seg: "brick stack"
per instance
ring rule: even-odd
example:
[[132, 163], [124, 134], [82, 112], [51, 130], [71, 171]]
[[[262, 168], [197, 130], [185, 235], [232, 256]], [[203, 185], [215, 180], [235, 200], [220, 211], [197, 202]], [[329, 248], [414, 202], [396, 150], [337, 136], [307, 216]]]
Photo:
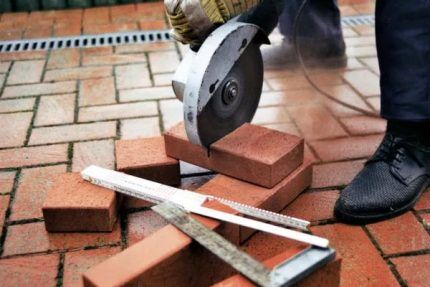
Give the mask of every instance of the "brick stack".
[[[204, 148], [192, 144], [187, 140], [183, 124], [179, 124], [165, 133], [164, 137], [117, 141], [115, 147], [118, 171], [171, 185], [178, 185], [180, 181], [179, 161], [182, 160], [220, 173], [196, 190], [200, 193], [221, 197], [276, 212], [281, 211], [312, 183], [312, 161], [304, 158], [304, 142], [301, 138], [258, 126], [246, 124], [212, 145], [209, 153]], [[84, 274], [84, 286], [131, 285], [144, 285], [207, 286], [218, 282], [221, 286], [245, 282], [244, 278], [236, 275], [232, 269], [206, 250], [196, 244], [187, 236], [168, 224], [149, 236], [92, 268]], [[51, 190], [43, 208], [46, 226], [49, 231], [105, 231], [111, 229], [114, 223], [118, 199], [111, 193], [110, 197], [105, 194], [106, 190], [92, 185], [76, 178], [76, 173], [61, 177]], [[231, 224], [227, 224], [199, 216], [194, 216], [201, 222], [237, 245], [252, 242], [254, 231]], [[324, 282], [323, 286], [338, 286], [339, 280], [340, 260], [337, 258], [320, 271], [312, 275], [304, 282], [302, 286], [313, 286], [317, 283]], [[273, 252], [265, 252], [271, 257], [259, 258], [271, 266], [294, 255], [306, 245], [292, 244], [282, 245]], [[266, 242], [257, 240], [258, 244], [254, 244], [247, 252], [256, 256], [266, 247]], [[211, 202], [209, 207], [227, 212], [237, 212], [217, 202]], [[69, 218], [73, 218], [73, 224], [65, 223]], [[149, 204], [141, 201], [139, 206], [146, 206]], [[70, 192], [74, 188], [74, 195]]]

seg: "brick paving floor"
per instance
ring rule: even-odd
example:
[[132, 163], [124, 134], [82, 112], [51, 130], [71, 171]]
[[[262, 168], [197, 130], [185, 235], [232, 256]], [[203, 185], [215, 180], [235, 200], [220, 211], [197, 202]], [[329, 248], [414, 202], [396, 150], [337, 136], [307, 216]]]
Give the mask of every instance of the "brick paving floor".
[[[143, 238], [166, 223], [146, 208], [130, 208], [122, 211], [120, 220], [112, 233], [49, 234], [45, 231], [40, 207], [55, 175], [67, 171], [79, 171], [90, 163], [110, 168], [115, 168], [114, 140], [156, 136], [182, 120], [182, 107], [169, 86], [170, 79], [185, 50], [174, 42], [84, 49], [57, 50], [50, 52], [6, 53], [0, 54], [0, 199], [0, 286], [28, 286], [29, 282], [42, 286], [79, 286], [81, 272]], [[430, 223], [430, 192], [426, 193], [413, 210], [398, 218], [383, 223], [354, 227], [336, 223], [332, 211], [339, 190], [350, 181], [379, 142], [385, 127], [384, 120], [369, 118], [325, 100], [311, 88], [298, 70], [269, 71], [265, 73], [264, 91], [254, 123], [304, 136], [307, 143], [307, 154], [316, 160], [312, 187], [283, 212], [312, 220], [314, 233], [328, 237], [343, 258], [342, 286], [429, 286]], [[127, 30], [167, 28], [161, 3], [78, 10], [8, 14], [0, 15], [0, 39], [11, 39], [111, 32]], [[312, 71], [313, 78], [325, 89], [336, 97], [370, 111], [379, 111], [379, 72], [376, 55], [373, 27], [360, 26], [343, 29], [347, 45], [348, 65], [345, 69]], [[194, 189], [210, 178], [203, 170], [183, 164], [183, 187]], [[373, 3], [366, 0], [343, 0], [341, 8], [343, 16], [373, 13]], [[272, 37], [275, 41], [281, 37], [275, 33]]]

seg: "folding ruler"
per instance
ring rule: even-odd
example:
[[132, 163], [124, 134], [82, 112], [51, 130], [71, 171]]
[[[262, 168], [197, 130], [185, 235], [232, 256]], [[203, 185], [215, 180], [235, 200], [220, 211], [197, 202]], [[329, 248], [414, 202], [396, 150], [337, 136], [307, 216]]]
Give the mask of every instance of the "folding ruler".
[[283, 224], [289, 226], [305, 230], [310, 223], [306, 221], [282, 215], [224, 199], [205, 195], [185, 190], [172, 187], [148, 180], [128, 175], [123, 173], [102, 168], [95, 166], [90, 166], [81, 172], [82, 177], [86, 180], [94, 184], [111, 189], [123, 194], [141, 199], [157, 204], [164, 202], [170, 202], [180, 206], [187, 211], [212, 218], [280, 236], [312, 245], [324, 248], [328, 248], [329, 242], [327, 239], [274, 225], [260, 221], [224, 212], [202, 206], [207, 200], [217, 200], [227, 205], [243, 214], [266, 221]]

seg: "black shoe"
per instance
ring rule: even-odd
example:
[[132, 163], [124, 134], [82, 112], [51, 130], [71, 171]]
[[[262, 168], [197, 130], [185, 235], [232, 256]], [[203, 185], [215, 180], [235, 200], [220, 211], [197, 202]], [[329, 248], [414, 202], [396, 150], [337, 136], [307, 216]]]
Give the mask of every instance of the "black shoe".
[[341, 193], [340, 197], [336, 203], [334, 212], [337, 219], [343, 222], [355, 224], [365, 224], [390, 218], [396, 216], [405, 212], [412, 208], [421, 195], [430, 184], [430, 148], [424, 146], [416, 139], [408, 139], [400, 137], [387, 133], [381, 144], [373, 156], [365, 165], [363, 169]]
[[[345, 54], [345, 44], [343, 40], [323, 40], [319, 41], [303, 39], [299, 39], [301, 53], [306, 65], [312, 67], [321, 66], [319, 67], [334, 68], [338, 68], [345, 67], [347, 63], [347, 58]], [[261, 49], [263, 58], [264, 65], [266, 69], [276, 69], [297, 66], [299, 62], [296, 53], [293, 43], [289, 40], [284, 38], [280, 44], [274, 44], [269, 46], [265, 46]]]

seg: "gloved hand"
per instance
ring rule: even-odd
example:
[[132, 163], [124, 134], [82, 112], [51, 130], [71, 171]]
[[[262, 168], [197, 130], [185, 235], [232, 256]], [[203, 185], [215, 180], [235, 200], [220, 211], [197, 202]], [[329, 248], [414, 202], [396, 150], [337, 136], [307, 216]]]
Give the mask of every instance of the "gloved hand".
[[202, 43], [207, 34], [211, 32], [216, 25], [222, 24], [234, 17], [242, 13], [259, 4], [263, 0], [165, 0], [165, 4], [167, 15], [173, 29], [173, 37], [177, 40], [185, 44], [193, 44], [197, 45]]

